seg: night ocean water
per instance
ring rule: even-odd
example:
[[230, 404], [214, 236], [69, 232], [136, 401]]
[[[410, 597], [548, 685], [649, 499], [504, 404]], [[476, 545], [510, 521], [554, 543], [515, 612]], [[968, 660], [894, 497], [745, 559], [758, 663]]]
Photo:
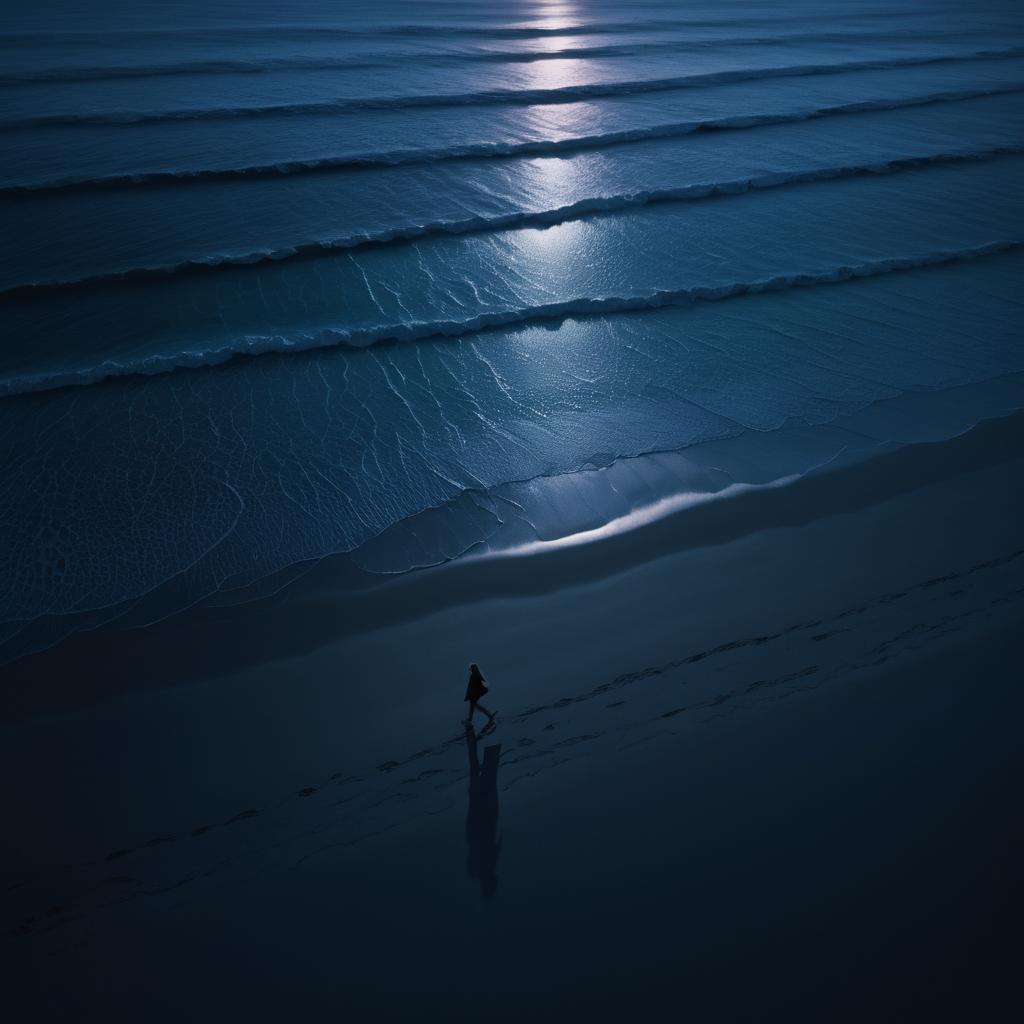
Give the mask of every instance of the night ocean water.
[[[17, 14], [3, 36], [0, 198], [10, 233], [0, 265], [6, 328], [0, 359], [4, 584], [0, 610], [7, 658], [145, 603], [144, 619], [255, 584], [290, 567], [376, 543], [372, 563], [397, 572], [473, 550], [514, 518], [517, 542], [572, 532], [574, 519], [519, 494], [529, 480], [559, 478], [575, 495], [578, 472], [795, 423], [822, 427], [880, 401], [992, 382], [991, 405], [977, 398], [950, 431], [1018, 402], [1022, 201], [1018, 184], [1024, 164], [1024, 36], [1013, 5], [850, 4], [821, 20], [814, 5], [528, 4], [491, 9], [450, 4], [248, 6], [243, 20], [233, 8], [200, 3], [67, 9], [46, 4]], [[671, 473], [659, 482], [645, 475], [618, 507], [591, 485], [577, 515], [589, 527], [663, 498], [681, 485]], [[398, 525], [436, 510], [412, 546]], [[849, 446], [831, 436], [807, 464], [799, 472]], [[379, 536], [395, 537], [385, 558]]]

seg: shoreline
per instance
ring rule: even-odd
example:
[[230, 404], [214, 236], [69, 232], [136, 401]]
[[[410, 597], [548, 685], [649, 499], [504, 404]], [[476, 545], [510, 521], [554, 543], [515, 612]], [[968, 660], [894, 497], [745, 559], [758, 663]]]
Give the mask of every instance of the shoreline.
[[[306, 601], [290, 592], [223, 608], [190, 609], [143, 628], [121, 629], [115, 625], [74, 634], [53, 647], [5, 665], [7, 698], [0, 722], [84, 706], [125, 692], [173, 686], [241, 668], [302, 655], [340, 638], [402, 625], [426, 614], [486, 600], [537, 597], [564, 588], [596, 583], [658, 560], [666, 554], [719, 546], [766, 531], [798, 528], [832, 516], [848, 514], [960, 475], [1019, 458], [1024, 430], [1024, 411], [987, 420], [948, 441], [915, 443], [836, 470], [807, 475], [783, 487], [761, 487], [725, 500], [704, 502], [590, 544], [561, 546], [523, 557], [463, 558], [386, 579], [357, 569], [343, 556], [326, 559], [303, 575], [296, 590], [314, 594]], [[147, 678], [139, 680], [134, 665], [147, 664]]]

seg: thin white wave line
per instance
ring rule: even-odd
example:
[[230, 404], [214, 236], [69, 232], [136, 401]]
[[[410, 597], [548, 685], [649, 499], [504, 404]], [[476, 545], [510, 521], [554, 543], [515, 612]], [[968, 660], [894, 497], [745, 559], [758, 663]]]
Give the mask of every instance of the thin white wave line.
[[318, 258], [362, 248], [409, 242], [424, 238], [552, 226], [574, 220], [605, 215], [661, 203], [695, 201], [747, 193], [751, 191], [822, 182], [858, 176], [897, 173], [934, 165], [964, 162], [980, 162], [1024, 152], [1024, 141], [1017, 145], [909, 157], [788, 172], [772, 172], [753, 177], [581, 199], [563, 207], [537, 211], [519, 210], [491, 217], [476, 216], [457, 221], [440, 221], [398, 226], [374, 233], [358, 232], [352, 235], [302, 242], [276, 249], [193, 259], [174, 264], [132, 268], [87, 277], [23, 283], [0, 289], [0, 298], [30, 298], [50, 292], [101, 286], [136, 280], [164, 280], [180, 275], [255, 267], [300, 258]]
[[785, 113], [738, 114], [555, 139], [471, 143], [439, 149], [410, 149], [282, 161], [233, 167], [130, 172], [88, 178], [74, 177], [0, 186], [0, 197], [51, 192], [142, 187], [301, 174], [484, 159], [501, 159], [569, 153], [666, 139], [713, 131], [745, 130], [808, 121], [825, 117], [886, 112], [936, 104], [965, 102], [1024, 91], [1024, 81], [972, 89], [948, 90], [897, 99], [855, 100], [839, 104]]
[[671, 91], [774, 78], [840, 74], [860, 70], [884, 70], [927, 65], [1017, 58], [1024, 55], [1024, 47], [1014, 47], [1000, 50], [845, 62], [727, 70], [670, 78], [573, 85], [544, 89], [499, 89], [468, 93], [414, 94], [233, 107], [190, 107], [167, 110], [124, 110], [90, 114], [77, 112], [0, 119], [0, 130], [11, 131], [49, 127], [97, 125], [117, 126], [200, 120], [228, 120], [282, 116], [343, 114], [358, 111], [394, 109], [441, 108], [452, 106], [509, 105], [513, 106], [557, 104], [638, 93]]
[[312, 333], [295, 335], [243, 336], [221, 349], [145, 357], [126, 364], [108, 361], [94, 367], [41, 375], [0, 378], [0, 399], [29, 393], [93, 385], [109, 378], [158, 375], [181, 370], [195, 370], [217, 366], [236, 359], [335, 348], [359, 349], [382, 343], [416, 342], [434, 338], [455, 338], [490, 329], [521, 329], [538, 322], [642, 311], [669, 306], [721, 301], [745, 295], [825, 285], [986, 257], [1021, 248], [1020, 241], [997, 241], [966, 249], [936, 251], [916, 257], [896, 257], [837, 267], [822, 273], [798, 273], [722, 285], [660, 290], [627, 297], [580, 298], [526, 308], [483, 313], [465, 320], [391, 324], [359, 330], [325, 328]]

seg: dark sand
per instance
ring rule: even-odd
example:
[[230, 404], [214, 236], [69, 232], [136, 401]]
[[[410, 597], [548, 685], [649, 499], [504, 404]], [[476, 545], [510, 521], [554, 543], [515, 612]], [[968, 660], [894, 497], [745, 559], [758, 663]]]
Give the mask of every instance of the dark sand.
[[[1020, 887], [1024, 605], [1024, 419], [994, 420], [953, 441], [914, 447], [797, 483], [698, 508], [600, 542], [532, 557], [457, 565], [354, 591], [350, 578], [332, 594], [328, 569], [308, 597], [190, 616], [131, 633], [105, 629], [8, 667], [0, 755], [7, 823], [3, 860], [5, 911], [0, 962], [14, 1020], [647, 1020], [1009, 1020], [1018, 991]], [[467, 661], [479, 660], [492, 685], [499, 726], [472, 744], [458, 724]], [[468, 764], [483, 768], [471, 790]]]

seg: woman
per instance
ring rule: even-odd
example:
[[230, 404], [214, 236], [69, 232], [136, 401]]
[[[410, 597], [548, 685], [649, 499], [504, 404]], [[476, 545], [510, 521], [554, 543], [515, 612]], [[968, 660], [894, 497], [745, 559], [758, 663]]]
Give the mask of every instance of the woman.
[[464, 700], [471, 703], [466, 721], [467, 726], [472, 723], [474, 713], [478, 709], [486, 715], [490, 721], [494, 721], [495, 715], [478, 703], [479, 699], [488, 692], [486, 681], [477, 664], [473, 663], [469, 665], [470, 673]]

